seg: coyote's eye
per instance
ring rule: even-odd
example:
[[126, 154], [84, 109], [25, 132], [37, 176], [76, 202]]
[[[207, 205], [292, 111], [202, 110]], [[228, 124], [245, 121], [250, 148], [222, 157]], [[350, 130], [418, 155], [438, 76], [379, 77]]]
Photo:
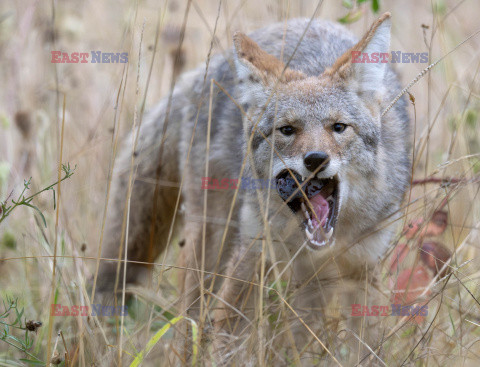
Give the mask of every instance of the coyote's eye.
[[279, 127], [279, 131], [284, 135], [289, 136], [295, 133], [295, 128], [293, 126], [287, 125], [288, 126], [284, 126], [280, 128]]
[[344, 132], [347, 126], [346, 124], [340, 123], [334, 123], [332, 127], [333, 131], [337, 133], [341, 133]]

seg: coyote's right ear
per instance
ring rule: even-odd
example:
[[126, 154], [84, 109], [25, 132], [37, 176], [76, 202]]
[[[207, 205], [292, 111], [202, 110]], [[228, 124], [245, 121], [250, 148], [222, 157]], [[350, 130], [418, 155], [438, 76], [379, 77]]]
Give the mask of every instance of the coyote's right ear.
[[376, 53], [378, 58], [380, 54], [389, 52], [390, 43], [391, 13], [386, 13], [374, 22], [369, 30], [359, 42], [337, 59], [333, 66], [325, 71], [324, 75], [340, 79], [344, 81], [358, 92], [378, 92], [382, 85], [386, 69], [386, 63], [382, 62], [368, 63], [361, 62], [357, 63], [353, 61], [353, 57], [354, 53], [365, 53], [370, 56]]
[[236, 32], [233, 37], [235, 49], [235, 61], [237, 76], [240, 81], [246, 84], [250, 91], [254, 95], [256, 91], [262, 91], [266, 88], [272, 87], [278, 82], [283, 83], [287, 83], [293, 80], [298, 80], [304, 78], [304, 74], [285, 67], [284, 63], [266, 52], [255, 42], [242, 32]]

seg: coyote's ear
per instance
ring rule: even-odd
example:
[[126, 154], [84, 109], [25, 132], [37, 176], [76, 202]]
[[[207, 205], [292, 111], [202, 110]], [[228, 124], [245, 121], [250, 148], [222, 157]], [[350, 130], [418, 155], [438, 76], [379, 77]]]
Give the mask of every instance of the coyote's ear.
[[[347, 84], [352, 87], [358, 92], [371, 92], [380, 91], [382, 86], [388, 60], [380, 55], [388, 53], [390, 45], [391, 13], [384, 13], [381, 17], [374, 22], [369, 30], [358, 43], [346, 52], [336, 61], [332, 67], [326, 70], [324, 74], [343, 79]], [[365, 53], [369, 55], [364, 60], [363, 56]]]
[[295, 71], [285, 67], [284, 63], [272, 55], [269, 54], [259, 47], [259, 45], [243, 33], [237, 31], [233, 37], [235, 49], [235, 62], [237, 75], [238, 79], [248, 85], [253, 91], [258, 87], [262, 88], [273, 86], [276, 82], [287, 83], [290, 81], [301, 79], [305, 77], [303, 73]]

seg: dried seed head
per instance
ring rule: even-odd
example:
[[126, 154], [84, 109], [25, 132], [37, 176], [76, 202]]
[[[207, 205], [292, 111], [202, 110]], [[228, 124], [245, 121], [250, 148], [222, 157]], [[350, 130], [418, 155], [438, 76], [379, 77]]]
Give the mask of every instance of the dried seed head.
[[30, 138], [32, 127], [32, 123], [31, 114], [27, 111], [17, 111], [14, 117], [15, 123], [17, 127], [21, 133], [23, 138], [26, 139]]
[[[436, 275], [443, 267], [446, 262], [450, 259], [451, 255], [450, 251], [448, 250], [442, 245], [436, 242], [429, 241], [421, 244], [420, 250], [420, 258], [425, 265]], [[448, 267], [439, 275], [442, 277], [446, 275], [449, 271]]]
[[25, 326], [27, 330], [37, 332], [37, 329], [43, 325], [43, 324], [41, 321], [27, 320]]
[[407, 92], [409, 96], [410, 101], [414, 104], [415, 104], [415, 97], [409, 92]]
[[50, 362], [51, 364], [55, 365], [59, 365], [63, 360], [63, 359], [56, 350]]

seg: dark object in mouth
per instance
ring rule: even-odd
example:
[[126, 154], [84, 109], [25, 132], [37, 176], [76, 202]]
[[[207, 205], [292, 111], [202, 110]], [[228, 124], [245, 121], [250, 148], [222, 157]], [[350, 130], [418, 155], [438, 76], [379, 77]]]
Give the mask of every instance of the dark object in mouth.
[[[279, 176], [278, 175], [276, 183], [277, 185], [277, 190], [280, 196], [284, 201], [298, 199], [303, 197], [302, 191], [298, 189], [298, 186], [294, 179], [288, 171], [286, 171]], [[312, 197], [319, 193], [325, 184], [325, 180], [320, 180], [316, 178], [312, 178], [311, 180], [307, 180], [303, 181], [301, 177], [297, 173], [293, 173], [300, 184], [308, 199]]]
[[[288, 174], [286, 177], [279, 177], [277, 180], [277, 190], [281, 198], [286, 202], [298, 188], [297, 184], [291, 175]], [[302, 197], [302, 193], [299, 189], [291, 199], [298, 198]], [[297, 177], [298, 182], [302, 182], [301, 178]]]
[[337, 203], [339, 192], [338, 187], [339, 185], [337, 177], [333, 177], [320, 179], [316, 177], [308, 178], [302, 178], [297, 172], [293, 171], [283, 170], [276, 178], [277, 191], [293, 213], [301, 213], [305, 233], [308, 240], [308, 245], [315, 250], [321, 248], [331, 241], [338, 214], [339, 207]]

